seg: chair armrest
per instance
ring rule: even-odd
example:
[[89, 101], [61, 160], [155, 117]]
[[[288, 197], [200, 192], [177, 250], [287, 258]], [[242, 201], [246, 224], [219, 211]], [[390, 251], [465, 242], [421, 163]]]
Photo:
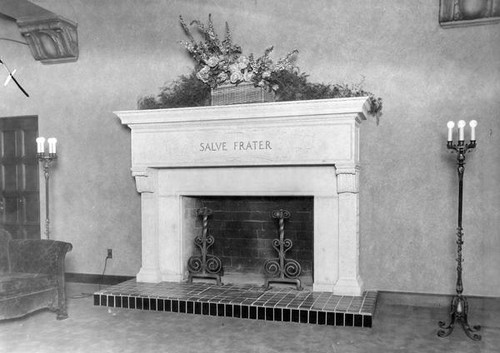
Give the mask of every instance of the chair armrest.
[[30, 239], [28, 240], [11, 240], [9, 243], [9, 253], [11, 268], [11, 272], [32, 273], [41, 273], [51, 275], [64, 275], [64, 264], [66, 253], [72, 250], [72, 244], [65, 242], [53, 240], [36, 240]]

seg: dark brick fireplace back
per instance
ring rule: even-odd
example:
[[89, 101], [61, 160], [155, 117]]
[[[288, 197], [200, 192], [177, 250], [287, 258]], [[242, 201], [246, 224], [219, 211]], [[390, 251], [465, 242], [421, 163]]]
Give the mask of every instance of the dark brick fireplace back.
[[[286, 258], [296, 259], [302, 266], [302, 281], [306, 284], [312, 282], [313, 264], [313, 197], [261, 197], [203, 196], [198, 198], [196, 203], [199, 207], [206, 206], [214, 212], [209, 218], [209, 232], [215, 239], [215, 243], [209, 251], [222, 260], [225, 273], [238, 273], [242, 275], [255, 275], [264, 276], [263, 266], [266, 260], [279, 257], [277, 252], [272, 246], [272, 240], [279, 237], [279, 231], [278, 220], [271, 217], [271, 212], [276, 209], [285, 209], [291, 212], [291, 217], [285, 221], [285, 238], [292, 240], [293, 246], [286, 254]], [[201, 234], [202, 222], [199, 217], [196, 221], [196, 231]]]

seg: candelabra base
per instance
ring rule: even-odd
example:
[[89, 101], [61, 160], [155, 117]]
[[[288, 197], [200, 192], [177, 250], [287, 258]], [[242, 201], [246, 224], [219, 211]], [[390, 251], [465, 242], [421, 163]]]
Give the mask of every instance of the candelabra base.
[[467, 297], [460, 295], [456, 295], [452, 300], [451, 304], [450, 321], [449, 325], [442, 321], [439, 322], [439, 328], [437, 335], [440, 337], [446, 337], [450, 335], [453, 331], [456, 324], [459, 323], [462, 327], [466, 335], [471, 339], [475, 341], [481, 340], [481, 335], [475, 333], [481, 329], [481, 325], [476, 325], [471, 327], [468, 322], [468, 306]]

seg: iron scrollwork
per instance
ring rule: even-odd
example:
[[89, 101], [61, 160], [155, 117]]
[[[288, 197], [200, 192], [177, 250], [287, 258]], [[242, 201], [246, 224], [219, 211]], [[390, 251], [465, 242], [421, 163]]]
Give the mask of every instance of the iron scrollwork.
[[291, 214], [286, 210], [280, 209], [272, 211], [271, 216], [279, 221], [279, 239], [274, 239], [272, 243], [273, 248], [278, 252], [278, 258], [267, 260], [264, 265], [264, 269], [268, 276], [265, 282], [265, 288], [269, 290], [271, 282], [291, 283], [296, 285], [297, 290], [301, 290], [302, 288], [300, 279], [298, 278], [301, 273], [301, 265], [296, 260], [284, 258], [286, 253], [292, 248], [293, 242], [289, 239], [284, 239], [284, 220], [290, 218]]
[[222, 262], [219, 257], [208, 253], [208, 249], [214, 244], [215, 240], [213, 236], [208, 234], [208, 216], [212, 214], [212, 210], [206, 207], [204, 207], [197, 210], [197, 215], [203, 217], [203, 227], [202, 234], [195, 237], [194, 244], [200, 249], [201, 255], [195, 255], [190, 257], [187, 264], [189, 273], [188, 282], [191, 283], [193, 278], [209, 278], [217, 280], [217, 285], [221, 285], [221, 274], [223, 270]]

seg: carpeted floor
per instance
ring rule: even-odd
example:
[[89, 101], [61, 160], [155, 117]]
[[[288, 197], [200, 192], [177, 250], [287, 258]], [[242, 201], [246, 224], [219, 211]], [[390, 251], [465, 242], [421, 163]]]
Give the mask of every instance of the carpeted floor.
[[101, 353], [198, 352], [252, 352], [256, 353], [273, 352], [370, 352], [454, 352], [497, 352], [500, 345], [500, 305], [494, 300], [470, 308], [470, 323], [482, 325], [482, 341], [475, 342], [466, 337], [460, 326], [448, 338], [437, 338], [437, 321], [448, 320], [447, 307], [418, 307], [407, 305], [394, 305], [382, 299], [378, 304], [372, 328], [334, 327], [237, 319], [187, 314], [118, 309], [94, 306], [92, 296], [81, 296], [82, 293], [92, 293], [98, 289], [96, 285], [77, 285], [69, 282], [68, 287], [70, 318], [58, 322], [52, 312], [40, 311], [21, 319], [0, 322], [0, 353], [64, 352], [74, 353], [83, 352]]

